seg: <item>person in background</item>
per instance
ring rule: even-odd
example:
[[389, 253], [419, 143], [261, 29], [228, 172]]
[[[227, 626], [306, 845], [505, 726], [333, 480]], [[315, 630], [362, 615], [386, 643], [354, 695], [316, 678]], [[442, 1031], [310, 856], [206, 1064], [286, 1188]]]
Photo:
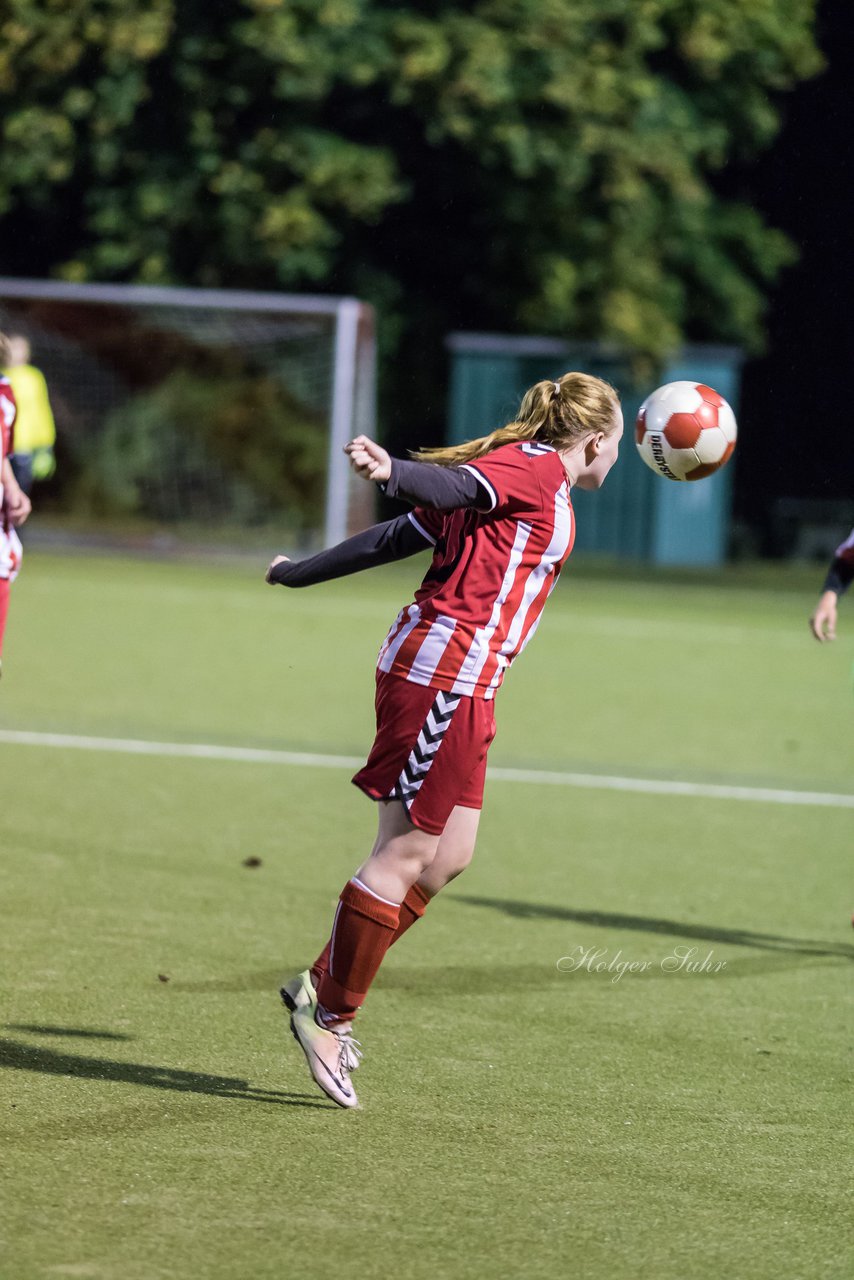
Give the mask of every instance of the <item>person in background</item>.
[[15, 448], [11, 461], [17, 482], [26, 495], [30, 493], [33, 481], [47, 480], [55, 473], [54, 449], [56, 436], [55, 424], [45, 379], [41, 371], [31, 364], [31, 347], [27, 338], [16, 333], [7, 338], [8, 358], [4, 372], [12, 389], [18, 409]]
[[[16, 402], [9, 380], [0, 373], [0, 676], [2, 672], [2, 649], [9, 602], [10, 586], [20, 568], [22, 549], [16, 530], [25, 521], [31, 510], [30, 500], [19, 485], [12, 470], [10, 459], [16, 415]], [[7, 345], [4, 335], [0, 332], [0, 362], [6, 356]]]
[[813, 634], [819, 642], [836, 639], [837, 607], [838, 599], [846, 590], [854, 578], [854, 529], [835, 551], [834, 558], [828, 570], [817, 607], [810, 619], [810, 626]]

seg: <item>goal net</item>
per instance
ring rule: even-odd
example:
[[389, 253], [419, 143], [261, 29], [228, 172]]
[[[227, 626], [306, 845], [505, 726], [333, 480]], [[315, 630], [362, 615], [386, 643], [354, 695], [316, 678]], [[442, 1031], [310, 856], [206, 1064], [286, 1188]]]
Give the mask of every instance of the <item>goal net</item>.
[[372, 308], [354, 299], [139, 286], [99, 285], [0, 279], [0, 331], [27, 338], [33, 364], [45, 375], [57, 428], [56, 478], [37, 490], [38, 507], [78, 528], [174, 534], [178, 538], [238, 546], [275, 530], [277, 546], [304, 550], [333, 543], [373, 521], [373, 488], [354, 479], [341, 448], [356, 433], [374, 434], [376, 357]]

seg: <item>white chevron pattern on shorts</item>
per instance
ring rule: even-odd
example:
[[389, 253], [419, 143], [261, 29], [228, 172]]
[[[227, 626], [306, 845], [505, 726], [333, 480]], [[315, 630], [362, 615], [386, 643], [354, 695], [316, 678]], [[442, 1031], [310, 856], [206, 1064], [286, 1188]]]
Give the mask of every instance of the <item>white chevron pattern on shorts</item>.
[[395, 785], [392, 796], [401, 799], [407, 807], [413, 802], [427, 774], [451, 721], [453, 714], [461, 699], [461, 695], [452, 694], [439, 690], [419, 734], [415, 745]]

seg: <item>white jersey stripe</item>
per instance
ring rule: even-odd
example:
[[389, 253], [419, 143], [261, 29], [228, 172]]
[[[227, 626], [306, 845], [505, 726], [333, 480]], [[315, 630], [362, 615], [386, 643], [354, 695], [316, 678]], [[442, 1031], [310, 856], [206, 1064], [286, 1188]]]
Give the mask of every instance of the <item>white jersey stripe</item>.
[[400, 610], [394, 622], [390, 628], [383, 642], [378, 655], [378, 660], [382, 658], [388, 647], [392, 639], [397, 633], [399, 627], [401, 626], [406, 615], [406, 608]]
[[401, 627], [394, 639], [381, 650], [378, 666], [382, 671], [390, 671], [392, 664], [397, 653], [410, 633], [419, 623], [421, 616], [420, 608], [413, 603], [407, 610], [409, 620]]
[[[0, 413], [2, 413], [3, 423], [7, 428], [13, 425], [15, 421], [17, 413], [16, 403], [14, 399], [11, 384], [6, 376], [0, 375], [0, 386], [3, 390], [4, 394], [0, 394]], [[479, 477], [484, 484], [483, 477]]]
[[438, 615], [432, 623], [413, 661], [412, 668], [418, 672], [418, 683], [428, 684], [451, 640], [456, 626], [456, 620], [444, 615]]
[[493, 690], [499, 686], [511, 657], [524, 649], [537, 629], [542, 613], [540, 608], [527, 634], [521, 640], [527, 619], [546, 585], [546, 598], [550, 595], [556, 582], [553, 565], [560, 562], [570, 544], [573, 528], [573, 518], [567, 486], [564, 486], [555, 493], [555, 507], [554, 530], [549, 546], [543, 554], [538, 565], [532, 569], [526, 583], [522, 598], [505, 637], [496, 654], [496, 669], [488, 688]]
[[490, 497], [490, 510], [494, 510], [498, 503], [498, 496], [493, 486], [486, 478], [476, 467], [469, 464], [462, 464], [461, 469], [465, 470], [473, 474]]
[[[509, 626], [507, 634], [498, 651], [501, 657], [514, 653], [524, 628], [524, 624], [532, 606], [542, 590], [544, 581], [564, 555], [569, 545], [572, 531], [572, 525], [567, 488], [564, 484], [555, 494], [554, 530], [549, 544], [542, 556], [538, 565], [533, 568], [528, 577], [520, 604]], [[507, 665], [505, 660], [499, 667]]]
[[471, 645], [458, 673], [452, 692], [457, 693], [471, 693], [490, 652], [490, 639], [498, 626], [503, 606], [511, 592], [525, 547], [532, 531], [532, 525], [524, 522], [519, 522], [517, 528], [506, 571], [489, 620], [486, 626], [477, 628]]
[[436, 542], [436, 538], [431, 535], [418, 520], [414, 514], [414, 512], [407, 513], [409, 520], [422, 536], [434, 546]]

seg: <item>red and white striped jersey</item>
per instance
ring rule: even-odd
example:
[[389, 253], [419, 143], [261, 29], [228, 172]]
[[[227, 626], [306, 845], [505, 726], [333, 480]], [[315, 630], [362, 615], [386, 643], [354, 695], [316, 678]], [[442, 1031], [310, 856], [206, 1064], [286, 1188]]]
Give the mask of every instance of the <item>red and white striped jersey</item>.
[[508, 666], [533, 636], [545, 604], [574, 542], [575, 526], [566, 472], [554, 447], [538, 442], [507, 444], [466, 465], [492, 499], [489, 512], [466, 508], [447, 511], [417, 508], [408, 517], [435, 546], [432, 564], [412, 604], [400, 611], [380, 651], [377, 667], [417, 683], [459, 694], [493, 698]]
[[[17, 413], [17, 408], [14, 393], [9, 381], [4, 375], [0, 374], [0, 468], [4, 460], [13, 452], [13, 442], [14, 424]], [[0, 512], [3, 505], [3, 494], [2, 473], [0, 473]]]
[[8, 378], [0, 373], [0, 462], [13, 451], [13, 429], [17, 411], [16, 403], [13, 390]]
[[[20, 567], [22, 549], [17, 533], [10, 526], [3, 507], [4, 499], [2, 473], [0, 471], [0, 579], [14, 579]], [[8, 379], [0, 374], [0, 467], [13, 450], [14, 424], [17, 412], [14, 394]]]

